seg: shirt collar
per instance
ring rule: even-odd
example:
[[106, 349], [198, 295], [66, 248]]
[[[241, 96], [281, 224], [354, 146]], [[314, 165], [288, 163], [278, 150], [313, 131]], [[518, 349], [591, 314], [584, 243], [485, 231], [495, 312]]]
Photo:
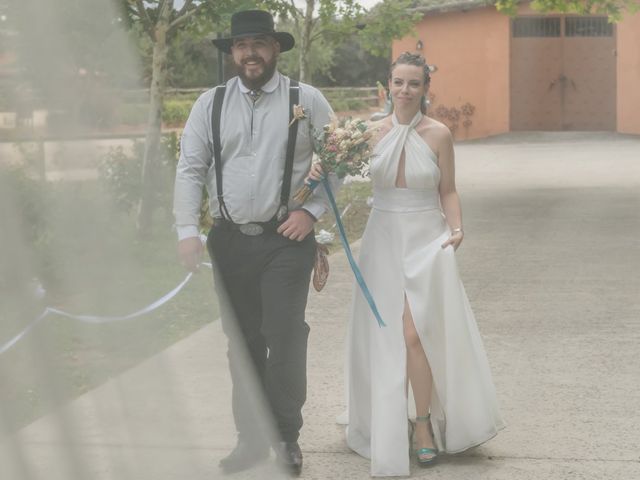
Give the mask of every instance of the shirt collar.
[[[281, 77], [280, 73], [276, 70], [270, 80], [265, 83], [261, 88], [262, 91], [269, 93], [275, 91], [279, 84], [280, 78]], [[240, 78], [238, 83], [241, 93], [248, 93], [251, 89], [247, 88], [243, 83]]]

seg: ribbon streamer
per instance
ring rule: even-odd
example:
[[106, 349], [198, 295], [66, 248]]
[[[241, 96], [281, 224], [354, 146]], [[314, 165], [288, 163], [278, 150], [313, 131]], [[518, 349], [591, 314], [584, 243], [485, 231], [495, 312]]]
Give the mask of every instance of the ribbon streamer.
[[[42, 314], [25, 327], [20, 333], [0, 347], [0, 356], [10, 349], [24, 337], [39, 323], [43, 320], [50, 314], [56, 314], [71, 319], [87, 323], [98, 324], [128, 320], [147, 314], [157, 309], [166, 303], [178, 294], [191, 279], [194, 274], [190, 272], [181, 283], [169, 292], [157, 300], [137, 311], [123, 316], [105, 316], [83, 315], [76, 315], [50, 307], [46, 307]], [[211, 263], [200, 263], [203, 265], [212, 268]]]
[[379, 313], [377, 307], [358, 266], [355, 261], [352, 254], [334, 197], [331, 188], [330, 184], [326, 176], [322, 178], [322, 183], [327, 195], [334, 214], [339, 231], [342, 244], [352, 270], [357, 282], [371, 309], [380, 327], [386, 326]]
[[21, 332], [8, 342], [3, 345], [0, 349], [0, 355], [7, 351], [20, 340], [32, 329], [41, 321], [47, 316], [50, 311], [51, 310], [47, 307], [40, 316], [33, 321]]

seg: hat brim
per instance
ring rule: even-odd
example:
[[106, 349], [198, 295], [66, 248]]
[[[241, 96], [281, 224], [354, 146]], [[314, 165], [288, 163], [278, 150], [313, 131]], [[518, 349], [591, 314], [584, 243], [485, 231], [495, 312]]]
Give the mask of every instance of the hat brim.
[[288, 32], [274, 32], [269, 34], [261, 33], [249, 33], [232, 37], [211, 39], [212, 41], [219, 50], [227, 54], [231, 54], [231, 48], [233, 44], [233, 40], [239, 38], [261, 35], [267, 35], [276, 39], [280, 45], [280, 53], [291, 50], [295, 44], [295, 38]]

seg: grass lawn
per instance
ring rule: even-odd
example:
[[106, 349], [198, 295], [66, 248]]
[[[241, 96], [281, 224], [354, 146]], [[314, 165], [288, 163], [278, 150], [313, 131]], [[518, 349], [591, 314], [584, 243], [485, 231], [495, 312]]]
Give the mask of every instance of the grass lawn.
[[[140, 240], [136, 235], [133, 216], [117, 211], [99, 183], [92, 181], [62, 182], [46, 185], [46, 200], [34, 222], [42, 225], [40, 239], [36, 245], [14, 245], [15, 256], [30, 255], [38, 259], [36, 269], [47, 291], [43, 300], [21, 296], [11, 286], [11, 282], [0, 282], [0, 346], [12, 338], [49, 306], [75, 314], [104, 315], [125, 315], [138, 310], [166, 294], [185, 278], [186, 274], [175, 258], [176, 237], [171, 228], [172, 218], [165, 212], [157, 212], [152, 235], [148, 240]], [[206, 269], [194, 277], [176, 297], [156, 311], [135, 319], [99, 324], [89, 324], [51, 314], [11, 349], [0, 356], [0, 430], [17, 430], [44, 414], [132, 367], [218, 318], [218, 312], [211, 273]], [[370, 193], [370, 182], [344, 185], [338, 196], [340, 212], [347, 204], [351, 205], [343, 220], [351, 242], [361, 237], [369, 210], [366, 201]], [[333, 214], [327, 213], [316, 226], [337, 234], [330, 250], [341, 249]]]
[[[0, 344], [3, 344], [19, 332], [48, 305], [75, 314], [106, 315], [126, 315], [147, 305], [173, 289], [187, 275], [175, 258], [175, 234], [171, 229], [171, 220], [160, 211], [151, 238], [142, 242], [136, 237], [133, 217], [111, 208], [111, 201], [95, 181], [63, 182], [47, 185], [47, 200], [40, 215], [46, 231], [33, 251], [33, 257], [39, 257], [39, 273], [47, 292], [43, 300], [23, 297], [19, 300], [7, 281], [0, 290]], [[218, 313], [210, 270], [194, 277], [174, 299], [156, 311], [135, 319], [102, 324], [89, 324], [51, 314], [10, 350], [0, 356], [0, 425], [14, 431], [55, 407], [95, 387], [218, 318]]]

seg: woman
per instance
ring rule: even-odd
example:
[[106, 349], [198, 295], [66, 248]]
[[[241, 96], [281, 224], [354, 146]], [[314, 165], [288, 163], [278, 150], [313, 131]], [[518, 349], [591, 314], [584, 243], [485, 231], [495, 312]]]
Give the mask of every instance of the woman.
[[[458, 274], [454, 253], [464, 238], [459, 198], [455, 188], [453, 141], [448, 127], [423, 114], [421, 110], [430, 82], [429, 67], [421, 56], [404, 52], [392, 66], [389, 87], [394, 106], [393, 114], [378, 123], [379, 131], [370, 168], [373, 190], [373, 207], [362, 239], [359, 264], [386, 327], [378, 326], [363, 295], [356, 289], [348, 342], [348, 413], [347, 444], [357, 453], [371, 459], [371, 475], [376, 476], [403, 476], [410, 474], [410, 449], [421, 466], [432, 465], [439, 452], [456, 453], [477, 445], [493, 437], [503, 426], [488, 363], [474, 317]], [[415, 424], [407, 422], [409, 412], [408, 387], [410, 383], [415, 403]], [[310, 176], [316, 179], [323, 171], [315, 165]]]

